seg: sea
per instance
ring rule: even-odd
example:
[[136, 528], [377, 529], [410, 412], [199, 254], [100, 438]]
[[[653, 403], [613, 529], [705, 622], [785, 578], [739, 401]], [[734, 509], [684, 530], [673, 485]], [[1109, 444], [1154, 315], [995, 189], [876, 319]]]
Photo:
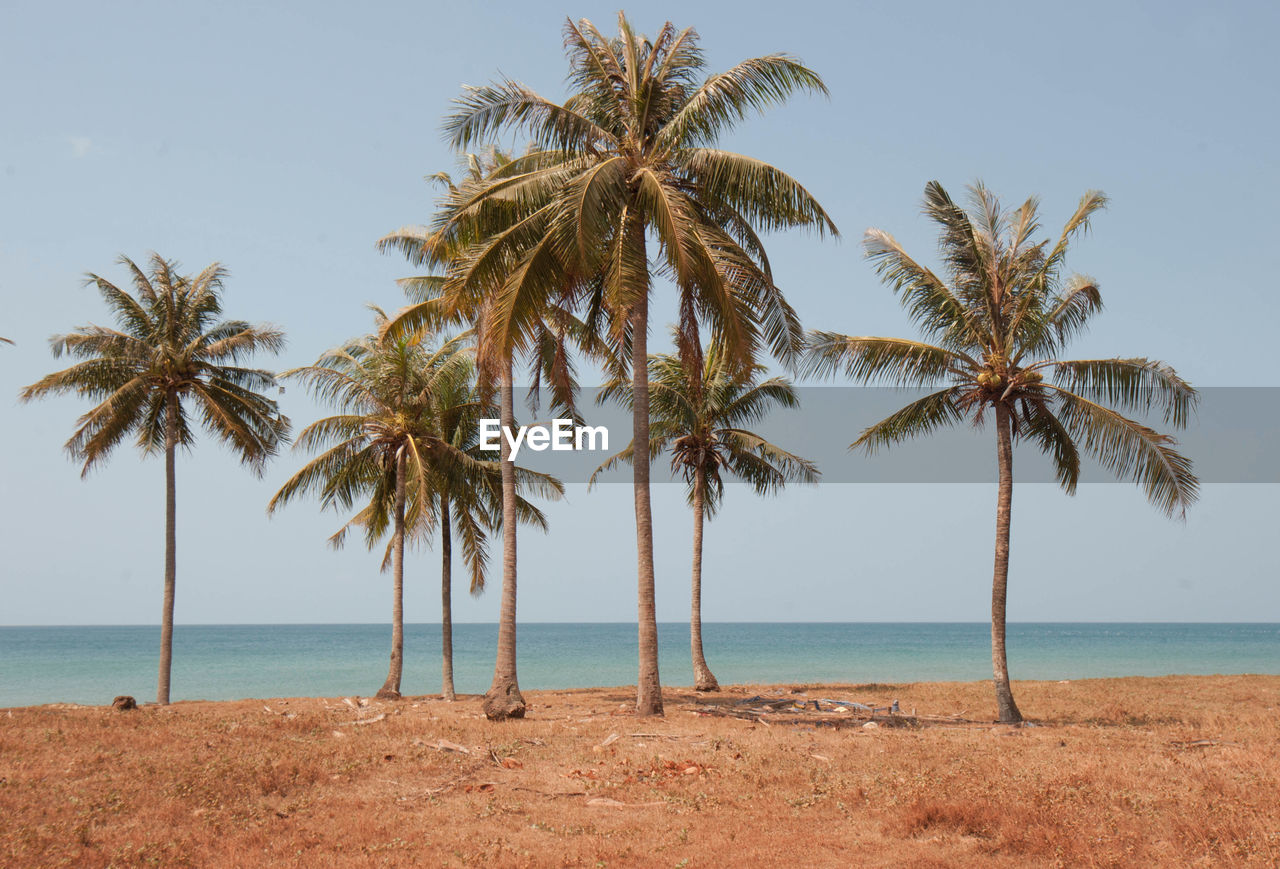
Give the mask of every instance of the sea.
[[[757, 623], [705, 623], [704, 646], [708, 663], [722, 684], [885, 683], [983, 680], [991, 677], [989, 626], [983, 623]], [[371, 695], [384, 683], [389, 658], [390, 626], [374, 624], [181, 625], [175, 626], [171, 698], [177, 700]], [[1008, 626], [1009, 669], [1014, 679], [1051, 680], [1182, 674], [1280, 674], [1280, 623], [1013, 623]], [[115, 695], [130, 694], [142, 701], [154, 699], [159, 640], [159, 626], [0, 627], [0, 708], [51, 703], [108, 704]], [[639, 647], [634, 623], [534, 623], [518, 626], [518, 679], [523, 690], [635, 685]], [[454, 625], [455, 684], [459, 693], [483, 693], [492, 679], [497, 635], [495, 624]], [[439, 624], [406, 624], [402, 692], [407, 695], [439, 693], [441, 685], [441, 636]], [[659, 624], [660, 671], [664, 685], [692, 685], [687, 623]]]

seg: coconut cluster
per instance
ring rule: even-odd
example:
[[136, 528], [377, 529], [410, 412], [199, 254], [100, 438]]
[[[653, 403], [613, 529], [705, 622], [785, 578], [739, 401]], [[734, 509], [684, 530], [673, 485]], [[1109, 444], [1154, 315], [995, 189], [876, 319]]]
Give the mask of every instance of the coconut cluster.
[[1038, 371], [1019, 370], [1007, 375], [995, 370], [987, 369], [979, 373], [976, 379], [979, 386], [985, 393], [992, 395], [1004, 392], [1008, 386], [1019, 389], [1035, 386], [1043, 381], [1042, 375]]

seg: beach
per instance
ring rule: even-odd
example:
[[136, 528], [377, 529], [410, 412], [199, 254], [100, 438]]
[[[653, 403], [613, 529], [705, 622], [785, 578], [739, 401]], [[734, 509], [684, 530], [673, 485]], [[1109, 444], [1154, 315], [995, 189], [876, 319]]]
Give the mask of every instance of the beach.
[[123, 712], [105, 706], [47, 705], [0, 712], [0, 861], [8, 865], [586, 866], [859, 865], [943, 866], [1273, 864], [1280, 859], [1280, 676], [1241, 675], [1016, 682], [1021, 707], [1033, 726], [997, 726], [989, 682], [737, 685], [709, 695], [667, 686], [665, 718], [636, 718], [634, 687], [525, 692], [530, 706], [525, 720], [488, 722], [475, 695], [448, 704], [429, 694], [389, 703], [355, 696], [178, 703]]
[[1274, 336], [1280, 305], [1260, 266], [1278, 223], [1280, 114], [1274, 112], [1280, 3], [985, 9], [956, 4], [687, 4], [554, 10], [537, 4], [346, 4], [117, 7], [14, 3], [0, 60], [9, 88], [0, 164], [1, 388], [11, 407], [0, 432], [4, 567], [0, 591], [0, 867], [145, 867], [1124, 867], [1280, 865], [1280, 605], [1274, 528], [1280, 505], [1280, 389]]

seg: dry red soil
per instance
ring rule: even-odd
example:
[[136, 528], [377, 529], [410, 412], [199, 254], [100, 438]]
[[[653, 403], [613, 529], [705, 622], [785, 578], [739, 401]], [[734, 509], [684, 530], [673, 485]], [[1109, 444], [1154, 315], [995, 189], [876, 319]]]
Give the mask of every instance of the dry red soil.
[[[0, 711], [0, 863], [12, 866], [589, 866], [1165, 866], [1280, 864], [1280, 676], [1225, 676], [1016, 684], [1018, 701], [1034, 727], [996, 726], [989, 683], [733, 687], [709, 696], [667, 688], [665, 718], [635, 719], [628, 688], [526, 693], [530, 712], [523, 721], [488, 723], [473, 696], [452, 704], [428, 696], [391, 702], [307, 698], [182, 703], [121, 713], [108, 707], [45, 706]], [[782, 706], [758, 716], [736, 703], [754, 695], [802, 702], [830, 698], [884, 706], [898, 699], [902, 714], [866, 728], [867, 714]]]

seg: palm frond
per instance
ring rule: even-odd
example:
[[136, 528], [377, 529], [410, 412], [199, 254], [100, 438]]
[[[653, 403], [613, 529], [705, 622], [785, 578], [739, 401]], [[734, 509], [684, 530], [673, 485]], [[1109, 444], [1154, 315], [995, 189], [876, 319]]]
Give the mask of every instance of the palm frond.
[[1054, 371], [1056, 380], [1065, 390], [1142, 414], [1157, 406], [1161, 409], [1165, 423], [1184, 429], [1198, 402], [1198, 393], [1168, 365], [1158, 361], [1142, 358], [1054, 361], [1046, 364]]
[[864, 250], [880, 278], [901, 296], [909, 315], [926, 334], [950, 347], [978, 347], [984, 342], [983, 327], [940, 278], [911, 258], [892, 235], [874, 228], [867, 230], [864, 239]]
[[1024, 351], [1044, 355], [1056, 355], [1076, 335], [1082, 331], [1093, 315], [1101, 311], [1103, 306], [1100, 291], [1096, 280], [1083, 276], [1074, 276], [1065, 291], [1053, 300], [1048, 308], [1030, 312], [1024, 329], [1025, 335], [1015, 335]]
[[811, 335], [802, 370], [807, 375], [830, 376], [838, 372], [861, 383], [882, 383], [900, 386], [918, 387], [937, 384], [960, 367], [978, 368], [977, 363], [965, 354], [920, 342], [885, 337], [856, 337], [817, 331]]
[[783, 449], [755, 433], [740, 429], [725, 429], [720, 433], [728, 449], [728, 462], [735, 475], [754, 483], [754, 481], [744, 476], [737, 464], [746, 454], [765, 463], [777, 472], [777, 486], [771, 484], [766, 490], [757, 486], [757, 493], [767, 494], [781, 488], [783, 483], [792, 482], [815, 486], [822, 475], [815, 462]]
[[454, 101], [456, 108], [445, 118], [444, 129], [451, 147], [461, 149], [486, 141], [506, 127], [522, 130], [541, 146], [561, 150], [585, 148], [615, 142], [611, 135], [584, 116], [549, 101], [517, 82], [508, 80], [485, 86], [465, 88], [463, 95]]
[[861, 448], [872, 454], [885, 447], [928, 434], [959, 422], [965, 417], [960, 405], [961, 391], [959, 387], [951, 387], [927, 395], [909, 404], [882, 420], [866, 428], [855, 442], [850, 445], [850, 449]]
[[730, 152], [711, 148], [690, 148], [681, 151], [672, 162], [689, 176], [698, 193], [705, 193], [716, 201], [724, 203], [749, 223], [768, 231], [797, 227], [812, 227], [819, 236], [840, 236], [836, 225], [811, 192], [785, 172], [761, 160]]
[[709, 77], [689, 97], [663, 128], [656, 141], [658, 148], [670, 150], [712, 143], [735, 123], [785, 101], [795, 92], [814, 92], [829, 95], [823, 79], [793, 56], [779, 53], [746, 60], [723, 72]]
[[1036, 439], [1039, 443], [1041, 451], [1049, 455], [1053, 463], [1057, 481], [1068, 494], [1074, 494], [1079, 480], [1080, 462], [1078, 450], [1070, 433], [1045, 402], [1025, 402], [1019, 422], [1025, 425], [1025, 434]]
[[1037, 279], [1044, 285], [1055, 278], [1065, 258], [1071, 241], [1078, 235], [1087, 234], [1092, 217], [1096, 212], [1106, 208], [1109, 203], [1108, 197], [1099, 190], [1090, 190], [1083, 195], [1075, 211], [1064, 226], [1058, 242], [1045, 258]]
[[1192, 462], [1175, 449], [1177, 442], [1173, 437], [1162, 434], [1117, 412], [1064, 389], [1052, 387], [1058, 404], [1057, 416], [1074, 438], [1106, 468], [1118, 477], [1131, 479], [1142, 488], [1151, 502], [1170, 516], [1179, 515], [1185, 517], [1185, 511], [1198, 497], [1199, 482], [1192, 470]]

